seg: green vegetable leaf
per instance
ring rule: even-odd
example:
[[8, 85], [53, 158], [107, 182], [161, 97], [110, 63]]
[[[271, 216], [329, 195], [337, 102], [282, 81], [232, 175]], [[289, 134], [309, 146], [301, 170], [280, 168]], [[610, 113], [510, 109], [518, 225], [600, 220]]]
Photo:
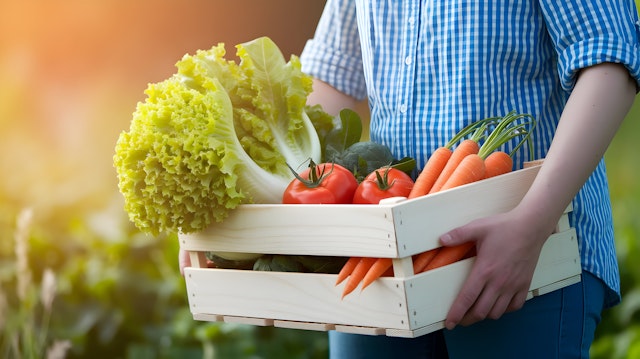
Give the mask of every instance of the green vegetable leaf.
[[306, 111], [306, 99], [312, 88], [312, 78], [301, 72], [300, 60], [293, 55], [287, 63], [278, 48], [269, 38], [263, 37], [236, 46], [239, 63], [225, 59], [225, 49], [223, 44], [185, 56], [176, 65], [178, 72], [162, 82], [148, 85], [146, 101], [138, 103], [129, 131], [121, 134], [116, 144], [114, 163], [118, 176], [119, 188], [125, 199], [125, 209], [136, 226], [143, 231], [155, 234], [162, 232], [195, 232], [227, 217], [229, 211], [244, 203], [280, 203], [284, 190], [293, 177], [288, 165], [296, 166], [309, 160], [320, 161], [322, 153], [320, 139]]
[[327, 134], [325, 141], [325, 161], [331, 162], [333, 159], [353, 145], [361, 140], [362, 132], [363, 131], [361, 118], [355, 111], [348, 109], [342, 109], [339, 116], [340, 124], [335, 129]]
[[392, 163], [391, 167], [398, 169], [406, 173], [411, 176], [414, 169], [415, 169], [416, 165], [416, 161], [414, 158], [410, 157], [404, 157], [403, 159], [397, 160]]

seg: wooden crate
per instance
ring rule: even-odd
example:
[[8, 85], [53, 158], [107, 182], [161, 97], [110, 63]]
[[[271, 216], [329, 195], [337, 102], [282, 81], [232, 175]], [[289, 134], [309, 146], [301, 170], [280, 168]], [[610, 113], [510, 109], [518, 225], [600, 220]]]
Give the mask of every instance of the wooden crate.
[[[440, 329], [449, 307], [470, 270], [475, 258], [467, 259], [442, 268], [415, 275], [412, 269], [412, 255], [438, 247], [438, 235], [477, 218], [507, 211], [519, 202], [537, 174], [539, 165], [428, 196], [409, 200], [402, 198], [391, 199], [379, 205], [244, 205], [234, 211], [226, 221], [197, 234], [179, 236], [181, 248], [189, 251], [193, 267], [184, 269], [191, 312], [196, 320], [235, 322], [312, 330], [329, 330], [376, 335], [415, 337]], [[206, 268], [205, 251], [247, 252], [273, 254], [386, 257], [393, 258], [394, 276], [379, 279], [362, 292], [358, 290], [341, 300], [342, 284], [335, 287], [336, 275]], [[543, 247], [530, 289], [529, 298], [549, 292], [580, 281], [581, 268], [576, 235], [565, 214]]]

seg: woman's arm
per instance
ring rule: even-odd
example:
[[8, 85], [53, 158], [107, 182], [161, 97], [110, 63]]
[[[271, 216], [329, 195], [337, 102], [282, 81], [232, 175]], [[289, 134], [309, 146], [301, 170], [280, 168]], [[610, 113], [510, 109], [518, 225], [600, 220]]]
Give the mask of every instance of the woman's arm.
[[355, 109], [358, 100], [339, 91], [327, 83], [317, 79], [313, 79], [313, 92], [307, 97], [307, 105], [314, 105], [318, 104], [322, 106], [324, 111], [334, 116], [338, 115], [341, 110], [345, 108]]
[[445, 324], [450, 329], [459, 324], [468, 325], [486, 318], [498, 318], [508, 311], [519, 309], [524, 303], [537, 261], [543, 244], [553, 230], [563, 212], [598, 164], [631, 106], [636, 93], [636, 86], [625, 67], [617, 64], [605, 63], [582, 70], [562, 115], [553, 141], [538, 174], [531, 187], [518, 206], [507, 213], [478, 220], [443, 235], [441, 239], [443, 245], [453, 245], [475, 240], [478, 255], [473, 269], [449, 311]]

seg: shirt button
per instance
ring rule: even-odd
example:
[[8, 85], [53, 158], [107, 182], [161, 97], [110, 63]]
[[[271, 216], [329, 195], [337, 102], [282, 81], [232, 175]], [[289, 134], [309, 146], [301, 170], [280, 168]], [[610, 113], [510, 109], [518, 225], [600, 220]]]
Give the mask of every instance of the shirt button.
[[412, 25], [416, 22], [415, 21], [414, 17], [409, 17], [408, 22], [411, 26]]
[[406, 113], [407, 111], [407, 106], [406, 104], [402, 104], [399, 109], [401, 113]]
[[407, 65], [411, 65], [412, 61], [412, 58], [410, 57], [406, 57], [405, 60], [405, 64]]

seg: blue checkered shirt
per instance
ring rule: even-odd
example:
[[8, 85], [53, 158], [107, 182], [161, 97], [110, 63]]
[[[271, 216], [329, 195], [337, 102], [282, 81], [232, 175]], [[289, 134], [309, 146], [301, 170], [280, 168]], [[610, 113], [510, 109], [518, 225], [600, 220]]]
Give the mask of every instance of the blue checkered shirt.
[[[397, 158], [411, 156], [422, 166], [434, 149], [446, 143], [454, 134], [471, 121], [505, 114], [512, 110], [533, 115], [537, 120], [534, 158], [544, 158], [564, 106], [580, 69], [602, 62], [623, 63], [640, 85], [640, 54], [638, 13], [633, 0], [608, 0], [476, 1], [468, 0], [436, 1], [420, 0], [392, 1], [358, 0], [352, 1], [328, 0], [313, 39], [309, 40], [301, 56], [304, 71], [330, 84], [341, 91], [356, 98], [368, 100], [371, 115], [370, 135], [372, 140], [388, 145]], [[603, 160], [574, 200], [570, 220], [578, 234], [583, 269], [601, 278], [610, 289], [606, 305], [613, 305], [620, 301], [620, 282], [614, 244], [612, 218], [605, 167]], [[524, 148], [515, 155], [515, 168], [530, 159]], [[507, 144], [506, 151], [515, 145]]]

